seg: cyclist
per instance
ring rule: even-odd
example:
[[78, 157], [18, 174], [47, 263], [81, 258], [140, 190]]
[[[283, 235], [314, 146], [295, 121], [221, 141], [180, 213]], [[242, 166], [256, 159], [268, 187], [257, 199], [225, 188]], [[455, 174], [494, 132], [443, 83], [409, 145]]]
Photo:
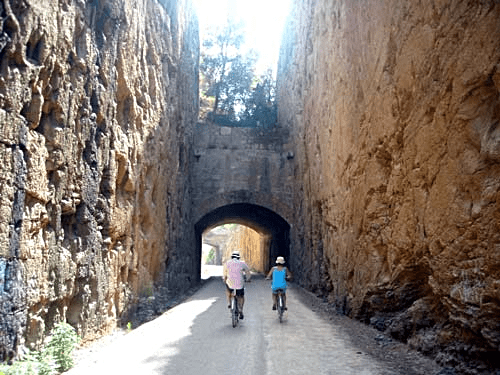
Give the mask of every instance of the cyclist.
[[239, 320], [244, 318], [243, 312], [244, 300], [244, 281], [245, 283], [244, 273], [246, 276], [246, 281], [250, 283], [251, 274], [249, 268], [246, 263], [240, 260], [240, 254], [238, 251], [234, 251], [231, 256], [231, 259], [226, 262], [223, 266], [223, 281], [226, 286], [226, 294], [228, 302], [228, 308], [231, 308], [231, 300], [232, 290], [236, 288], [236, 293], [238, 304], [238, 309], [240, 313]]
[[272, 292], [273, 304], [272, 309], [276, 311], [278, 289], [283, 289], [283, 299], [284, 309], [287, 310], [286, 303], [286, 291], [287, 285], [286, 280], [293, 277], [292, 273], [284, 266], [285, 262], [284, 257], [280, 256], [276, 259], [277, 266], [273, 267], [265, 278], [268, 280], [272, 278], [272, 286], [271, 284]]

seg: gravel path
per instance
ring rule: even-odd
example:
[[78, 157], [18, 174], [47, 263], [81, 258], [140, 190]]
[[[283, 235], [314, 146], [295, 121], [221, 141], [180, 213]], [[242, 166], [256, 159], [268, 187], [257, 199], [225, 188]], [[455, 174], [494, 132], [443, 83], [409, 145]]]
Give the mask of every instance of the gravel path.
[[66, 373], [71, 375], [82, 374], [255, 374], [318, 374], [357, 375], [367, 374], [388, 375], [437, 374], [441, 369], [434, 362], [409, 349], [405, 345], [391, 341], [379, 332], [359, 322], [328, 312], [325, 304], [313, 295], [293, 285], [289, 288], [288, 297], [289, 310], [284, 323], [280, 324], [275, 311], [271, 311], [271, 300], [269, 282], [256, 277], [246, 288], [245, 318], [237, 328], [232, 328], [229, 311], [224, 297], [224, 284], [218, 279], [209, 280], [191, 297], [154, 320], [141, 326], [127, 334], [121, 332], [101, 340], [90, 347], [78, 351], [76, 367]]

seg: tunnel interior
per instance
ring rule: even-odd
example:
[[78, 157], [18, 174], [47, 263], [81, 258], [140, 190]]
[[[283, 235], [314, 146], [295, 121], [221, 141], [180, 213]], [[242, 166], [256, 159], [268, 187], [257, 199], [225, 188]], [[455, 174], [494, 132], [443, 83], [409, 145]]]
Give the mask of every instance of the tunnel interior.
[[266, 255], [265, 264], [265, 270], [269, 270], [274, 265], [276, 257], [283, 256], [289, 266], [290, 244], [290, 225], [279, 215], [273, 211], [261, 206], [247, 203], [236, 203], [217, 208], [204, 216], [195, 224], [196, 246], [196, 252], [200, 258], [197, 264], [201, 264], [202, 244], [203, 233], [223, 224], [234, 223], [247, 226], [264, 235], [268, 236], [267, 249], [264, 249]]

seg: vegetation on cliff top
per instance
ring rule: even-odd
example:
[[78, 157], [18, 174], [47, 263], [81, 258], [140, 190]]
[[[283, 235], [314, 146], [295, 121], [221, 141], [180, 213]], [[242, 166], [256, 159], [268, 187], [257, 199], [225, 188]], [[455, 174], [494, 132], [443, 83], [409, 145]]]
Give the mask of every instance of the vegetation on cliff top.
[[[275, 82], [271, 70], [261, 75], [256, 75], [257, 54], [253, 49], [242, 55], [241, 47], [244, 40], [243, 24], [228, 20], [224, 25], [211, 29], [202, 45], [200, 72], [200, 77], [202, 89], [201, 95], [202, 115], [206, 115], [207, 119], [217, 124], [225, 126], [256, 127], [272, 127], [276, 121], [277, 115], [275, 99]], [[207, 110], [210, 106], [211, 111]]]

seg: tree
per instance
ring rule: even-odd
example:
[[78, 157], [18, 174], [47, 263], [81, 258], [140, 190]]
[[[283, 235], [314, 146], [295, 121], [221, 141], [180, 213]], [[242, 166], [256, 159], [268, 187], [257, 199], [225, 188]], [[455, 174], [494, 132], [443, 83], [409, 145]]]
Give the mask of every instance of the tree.
[[239, 49], [244, 40], [242, 24], [234, 22], [228, 19], [227, 23], [219, 28], [212, 29], [207, 38], [203, 43], [201, 70], [208, 84], [207, 95], [216, 97], [212, 113], [216, 114], [218, 110], [222, 92], [226, 91], [224, 86], [227, 84], [227, 76], [231, 69], [231, 65], [239, 55]]
[[272, 71], [269, 70], [257, 80], [254, 89], [245, 104], [245, 112], [244, 116], [245, 120], [255, 126], [260, 126], [264, 127], [273, 125], [277, 120], [277, 110], [275, 100], [275, 90], [276, 82], [272, 75]]
[[223, 111], [226, 115], [230, 114], [234, 115], [241, 112], [242, 104], [248, 96], [254, 75], [254, 69], [257, 58], [255, 52], [251, 51], [245, 55], [241, 54], [240, 48], [244, 40], [243, 29], [243, 24], [228, 19], [227, 23], [221, 27], [213, 29], [209, 32], [207, 39], [203, 42], [202, 57], [202, 61], [200, 67], [207, 89], [205, 94], [214, 97], [213, 114], [218, 114], [219, 110]]
[[254, 74], [253, 70], [255, 65], [255, 59], [250, 55], [244, 56], [238, 55], [231, 61], [230, 68], [220, 85], [220, 92], [219, 106], [222, 111], [230, 116], [232, 119], [236, 119], [244, 111], [246, 103], [251, 94], [251, 88], [254, 78]]
[[203, 95], [214, 98], [212, 112], [208, 114], [212, 119], [220, 124], [232, 126], [266, 126], [276, 123], [276, 109], [274, 103], [275, 82], [270, 71], [260, 77], [255, 76], [255, 69], [258, 57], [257, 53], [251, 50], [245, 54], [241, 54], [241, 46], [244, 40], [242, 24], [228, 20], [226, 24], [221, 27], [211, 29], [203, 43], [201, 54], [202, 60], [200, 66]]

